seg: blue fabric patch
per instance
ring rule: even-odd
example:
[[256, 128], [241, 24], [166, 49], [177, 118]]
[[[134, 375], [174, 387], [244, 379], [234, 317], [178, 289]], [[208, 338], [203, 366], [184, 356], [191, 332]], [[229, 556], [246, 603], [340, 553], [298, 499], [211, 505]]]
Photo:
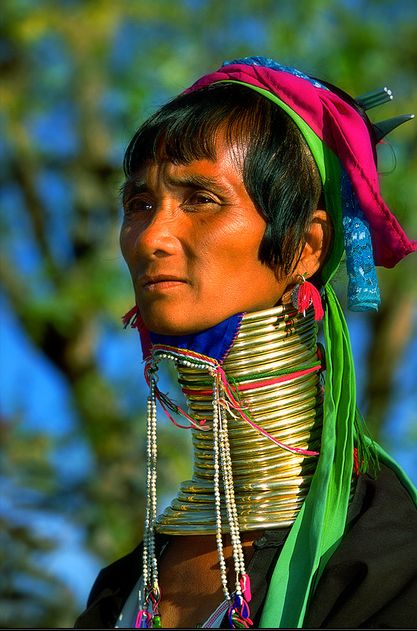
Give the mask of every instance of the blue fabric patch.
[[217, 360], [220, 364], [225, 358], [239, 330], [243, 312], [232, 316], [216, 325], [199, 333], [181, 336], [160, 335], [150, 332], [151, 343], [171, 346], [183, 350], [191, 350]]
[[346, 264], [348, 276], [348, 306], [350, 310], [357, 311], [378, 310], [380, 303], [380, 294], [374, 261], [372, 244], [369, 225], [359, 204], [348, 175], [343, 171], [341, 180], [343, 207], [343, 223], [346, 257]]
[[295, 68], [281, 64], [273, 59], [260, 56], [249, 57], [241, 58], [223, 62], [222, 67], [234, 64], [241, 64], [265, 67], [286, 72], [295, 76], [306, 80], [314, 86], [318, 88], [326, 89], [327, 91], [328, 88], [317, 80], [302, 72]]

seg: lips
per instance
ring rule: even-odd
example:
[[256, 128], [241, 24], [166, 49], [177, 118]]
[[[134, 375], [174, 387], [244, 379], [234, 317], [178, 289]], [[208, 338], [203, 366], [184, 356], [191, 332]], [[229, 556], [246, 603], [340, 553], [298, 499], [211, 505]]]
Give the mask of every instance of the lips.
[[141, 286], [145, 289], [164, 288], [174, 287], [180, 284], [187, 284], [187, 279], [178, 276], [165, 274], [158, 274], [156, 275], [146, 275], [141, 278], [140, 281]]

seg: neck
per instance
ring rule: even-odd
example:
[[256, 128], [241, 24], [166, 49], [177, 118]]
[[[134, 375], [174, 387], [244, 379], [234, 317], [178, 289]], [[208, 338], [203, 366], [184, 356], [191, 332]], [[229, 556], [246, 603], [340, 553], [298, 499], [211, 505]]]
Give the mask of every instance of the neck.
[[[282, 305], [271, 309], [244, 315], [237, 335], [222, 365], [228, 383], [236, 394], [242, 415], [230, 403], [222, 401], [224, 413], [227, 418], [234, 491], [240, 531], [277, 527], [288, 527], [293, 523], [308, 492], [318, 457], [305, 454], [319, 452], [323, 410], [317, 353], [317, 326], [312, 308], [301, 316], [290, 306]], [[188, 401], [190, 416], [198, 423], [205, 420], [208, 431], [193, 429], [194, 462], [192, 480], [182, 483], [177, 496], [165, 512], [158, 518], [157, 531], [169, 534], [210, 534], [216, 532], [216, 518], [213, 479], [215, 468], [213, 452], [213, 388], [211, 379], [206, 370], [177, 363], [179, 382]], [[222, 489], [222, 511], [225, 503]]]

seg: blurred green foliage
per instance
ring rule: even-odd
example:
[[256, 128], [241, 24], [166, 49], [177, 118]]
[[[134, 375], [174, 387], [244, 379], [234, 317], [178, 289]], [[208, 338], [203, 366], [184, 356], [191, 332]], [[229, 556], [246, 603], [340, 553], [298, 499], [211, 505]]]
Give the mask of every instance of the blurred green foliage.
[[[0, 44], [2, 153], [1, 229], [3, 244], [1, 271], [2, 293], [30, 342], [67, 385], [76, 422], [63, 438], [42, 430], [29, 430], [20, 412], [2, 422], [1, 480], [14, 509], [0, 514], [4, 539], [0, 626], [5, 627], [71, 627], [80, 606], [66, 585], [39, 563], [41, 553], [55, 545], [52, 539], [34, 532], [27, 520], [19, 521], [16, 511], [40, 511], [61, 516], [81, 530], [86, 549], [104, 564], [131, 549], [141, 536], [143, 508], [143, 394], [136, 385], [141, 363], [120, 366], [120, 378], [109, 379], [100, 362], [99, 349], [104, 337], [119, 339], [120, 317], [133, 304], [130, 283], [118, 249], [119, 205], [118, 189], [123, 179], [121, 167], [123, 151], [138, 124], [159, 105], [204, 73], [219, 66], [223, 60], [254, 54], [269, 56], [337, 84], [355, 96], [387, 83], [397, 97], [392, 104], [370, 114], [374, 120], [417, 110], [417, 33], [416, 6], [412, 0], [301, 0], [292, 3], [273, 0], [154, 0], [119, 0], [3, 0]], [[416, 329], [415, 259], [402, 262], [396, 270], [380, 273], [384, 306], [379, 313], [365, 319], [369, 338], [363, 394], [365, 408], [373, 434], [383, 436], [386, 413], [395, 398], [394, 374]], [[409, 123], [391, 135], [398, 168], [393, 170], [393, 153], [387, 144], [381, 153], [381, 172], [393, 171], [381, 181], [388, 202], [410, 234], [417, 235], [417, 215], [412, 211], [417, 194], [416, 124]], [[166, 490], [188, 475], [188, 438], [176, 434], [174, 450], [170, 430], [162, 428], [161, 487]], [[60, 475], [54, 462], [71, 444], [84, 444], [90, 457], [86, 472], [73, 479]], [[132, 344], [138, 344], [134, 333], [126, 331]]]

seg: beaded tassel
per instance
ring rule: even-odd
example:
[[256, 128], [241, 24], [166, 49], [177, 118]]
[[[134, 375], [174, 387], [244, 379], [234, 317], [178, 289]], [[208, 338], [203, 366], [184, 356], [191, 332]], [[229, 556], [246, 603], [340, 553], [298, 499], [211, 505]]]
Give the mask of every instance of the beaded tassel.
[[[217, 548], [220, 570], [220, 576], [224, 595], [229, 602], [231, 599], [228, 589], [226, 565], [224, 555], [222, 533], [221, 499], [220, 484], [220, 470], [221, 464], [220, 451], [220, 426], [221, 420], [220, 411], [220, 407], [218, 403], [218, 397], [214, 396], [213, 401], [213, 448], [214, 470], [213, 482], [214, 488], [214, 497], [216, 520], [216, 538]], [[216, 387], [215, 392], [218, 396], [218, 390]], [[216, 378], [214, 370], [213, 378]]]
[[320, 294], [317, 288], [310, 282], [306, 280], [305, 275], [300, 274], [299, 277], [301, 279], [292, 292], [292, 303], [299, 313], [303, 313], [304, 317], [308, 308], [312, 305], [313, 307], [316, 321], [321, 320], [324, 316], [324, 312]]
[[[252, 625], [248, 603], [251, 599], [250, 580], [246, 573], [235, 498], [228, 429], [227, 411], [232, 414], [228, 394], [222, 379], [222, 371], [219, 365], [186, 360], [172, 353], [161, 353], [152, 362], [148, 362], [145, 371], [150, 393], [147, 404], [147, 492], [143, 560], [143, 591], [139, 595], [139, 608], [134, 628], [155, 628], [161, 626], [159, 607], [161, 596], [158, 580], [157, 561], [155, 551], [155, 526], [157, 514], [157, 437], [156, 400], [159, 399], [165, 412], [169, 400], [161, 395], [157, 387], [155, 374], [158, 361], [162, 359], [169, 359], [188, 367], [195, 367], [208, 370], [213, 379], [213, 449], [214, 471], [213, 481], [216, 522], [216, 539], [221, 581], [225, 597], [229, 602], [228, 616], [231, 628], [247, 628]], [[236, 578], [235, 589], [231, 594], [228, 587], [226, 563], [223, 550], [220, 477], [222, 477], [226, 510], [232, 546], [232, 553]], [[178, 406], [170, 406], [173, 411], [181, 413], [191, 420]], [[198, 430], [208, 429], [197, 425]]]
[[155, 392], [156, 386], [154, 373], [149, 378], [150, 393], [147, 403], [147, 494], [144, 538], [143, 561], [143, 593], [139, 593], [139, 609], [136, 619], [135, 628], [145, 628], [160, 627], [159, 603], [161, 598], [158, 580], [158, 570], [155, 549], [155, 525], [157, 514], [157, 441], [156, 398]]
[[[221, 397], [222, 383], [220, 371], [215, 368], [208, 370], [213, 378], [213, 442], [215, 478], [214, 483], [216, 514], [216, 537], [222, 584], [225, 597], [230, 603], [228, 611], [229, 622], [232, 628], [247, 628], [253, 624], [250, 618], [249, 602], [251, 598], [249, 577], [246, 573], [243, 552], [240, 535], [237, 511], [234, 492], [233, 477], [227, 422], [227, 411], [229, 407], [227, 401]], [[235, 570], [236, 582], [234, 593], [230, 595], [227, 583], [227, 576], [223, 550], [219, 476], [221, 467], [222, 474], [226, 509], [232, 546], [232, 552]]]

